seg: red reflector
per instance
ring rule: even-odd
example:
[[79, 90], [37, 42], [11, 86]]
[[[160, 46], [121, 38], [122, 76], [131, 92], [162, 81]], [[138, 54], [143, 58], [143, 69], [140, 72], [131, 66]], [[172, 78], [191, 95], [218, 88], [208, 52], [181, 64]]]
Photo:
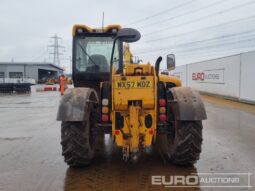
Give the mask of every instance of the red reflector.
[[167, 118], [165, 114], [161, 114], [159, 117], [160, 122], [164, 122], [168, 119]]
[[159, 106], [162, 107], [166, 106], [166, 100], [164, 99], [160, 99], [159, 102]]
[[120, 131], [119, 133], [119, 130], [115, 130], [115, 135], [119, 135]]
[[150, 129], [149, 132], [150, 136], [151, 135], [154, 133], [153, 129]]
[[102, 121], [105, 122], [109, 121], [109, 116], [105, 114], [103, 114], [102, 117]]

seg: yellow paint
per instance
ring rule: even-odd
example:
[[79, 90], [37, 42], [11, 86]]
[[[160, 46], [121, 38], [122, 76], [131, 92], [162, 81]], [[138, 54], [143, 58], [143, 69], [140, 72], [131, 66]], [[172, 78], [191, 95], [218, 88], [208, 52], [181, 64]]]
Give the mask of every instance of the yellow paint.
[[180, 87], [182, 84], [181, 85], [181, 80], [173, 76], [161, 75], [159, 75], [159, 80], [163, 82], [164, 82], [165, 86], [166, 84], [166, 82], [170, 82], [176, 85], [176, 87]]
[[[145, 109], [154, 109], [155, 107], [155, 98], [156, 100], [155, 93], [155, 80], [154, 76], [146, 76], [146, 78], [141, 80], [141, 76], [126, 76], [126, 80], [121, 80], [121, 76], [119, 75], [114, 75], [113, 78], [113, 84], [115, 84], [114, 88], [113, 89], [113, 96], [114, 100], [112, 100], [114, 109], [117, 110], [121, 110], [123, 111], [128, 110], [128, 102], [134, 100], [141, 100], [143, 105], [141, 106]], [[127, 88], [128, 86], [126, 85], [126, 88], [118, 88], [118, 84], [121, 82], [125, 84], [135, 84], [135, 87], [131, 87]], [[137, 88], [137, 84], [143, 84], [142, 83], [146, 85], [147, 83], [151, 87], [143, 87]]]
[[133, 75], [146, 75], [146, 76], [150, 75], [154, 75], [154, 67], [149, 64], [126, 64], [124, 68], [124, 75], [128, 75], [126, 76]]
[[137, 78], [133, 79], [131, 77], [131, 79], [127, 81], [125, 80], [116, 80], [114, 84], [115, 88], [118, 89], [131, 89], [135, 88], [138, 89], [145, 88], [143, 89], [149, 88], [153, 88], [154, 84], [153, 81], [149, 80], [143, 80], [138, 78], [138, 81]]
[[129, 129], [130, 135], [129, 139], [130, 145], [130, 150], [132, 153], [133, 149], [134, 151], [138, 150], [139, 142], [139, 126], [140, 128], [139, 118], [140, 106], [135, 106], [131, 105], [130, 107], [129, 105]]
[[[123, 147], [127, 148], [130, 152], [135, 151], [139, 148], [139, 145], [143, 147], [147, 147], [151, 146], [155, 134], [153, 135], [149, 134], [149, 129], [145, 125], [145, 116], [150, 114], [153, 120], [151, 129], [152, 128], [155, 133], [156, 129], [156, 124], [157, 97], [157, 78], [155, 74], [155, 69], [149, 64], [144, 65], [130, 64], [126, 64], [124, 68], [124, 77], [118, 74], [114, 74], [112, 78], [113, 81], [112, 96], [112, 124], [113, 133], [117, 127], [115, 127], [115, 112], [120, 112], [124, 119], [124, 126], [121, 130], [121, 134], [113, 136], [117, 145]], [[125, 140], [122, 135], [124, 134], [130, 138]]]
[[[170, 76], [160, 75], [158, 79], [155, 72], [155, 68], [149, 64], [137, 65], [139, 64], [131, 64], [127, 63], [124, 67], [123, 74], [125, 75], [121, 76], [113, 73], [112, 80], [113, 85], [112, 92], [112, 127], [113, 131], [116, 129], [115, 124], [115, 112], [120, 112], [124, 119], [124, 126], [121, 130], [119, 135], [113, 136], [117, 145], [128, 149], [130, 152], [135, 151], [141, 146], [144, 147], [149, 147], [155, 141], [156, 137], [156, 131], [157, 123], [156, 125], [157, 117], [157, 86], [158, 80], [163, 81], [165, 85], [170, 82], [177, 86], [181, 86], [181, 81], [177, 78]], [[154, 131], [153, 135], [149, 134], [150, 129], [146, 128], [145, 123], [145, 116], [149, 114], [152, 116], [153, 121], [151, 129]], [[166, 108], [162, 107], [159, 109], [161, 113], [166, 113]], [[129, 138], [125, 140], [123, 137], [123, 134]], [[141, 82], [143, 82], [144, 86], [141, 86]]]

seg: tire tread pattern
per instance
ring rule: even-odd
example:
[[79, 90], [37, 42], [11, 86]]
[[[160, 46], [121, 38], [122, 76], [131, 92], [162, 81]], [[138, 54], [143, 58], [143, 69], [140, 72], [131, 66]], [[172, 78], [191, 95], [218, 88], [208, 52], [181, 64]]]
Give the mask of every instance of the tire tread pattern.
[[200, 156], [203, 138], [202, 137], [202, 122], [200, 121], [180, 121], [177, 126], [175, 136], [174, 144], [170, 152], [170, 158], [173, 163], [177, 165], [190, 165], [194, 164], [198, 160]]
[[62, 122], [61, 127], [61, 135], [62, 155], [64, 156], [64, 160], [69, 166], [76, 167], [87, 166], [90, 164], [93, 157], [93, 152], [89, 142], [90, 134], [85, 132], [90, 132], [85, 130], [87, 129], [85, 128], [90, 128], [86, 125], [86, 121], [84, 122]]

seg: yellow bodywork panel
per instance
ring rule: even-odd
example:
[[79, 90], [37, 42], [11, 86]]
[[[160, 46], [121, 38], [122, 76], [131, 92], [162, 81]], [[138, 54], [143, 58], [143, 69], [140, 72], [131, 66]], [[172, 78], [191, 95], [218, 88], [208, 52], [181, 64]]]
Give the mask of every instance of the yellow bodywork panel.
[[[124, 118], [124, 127], [120, 130], [121, 132], [120, 134], [116, 135], [113, 134], [113, 138], [115, 139], [116, 145], [121, 147], [126, 146], [130, 147], [128, 150], [133, 151], [138, 148], [139, 142], [141, 145], [139, 146], [147, 147], [151, 146], [156, 132], [156, 114], [154, 110], [146, 110], [142, 112], [142, 111], [141, 107], [137, 106], [130, 106], [128, 111], [127, 112], [123, 112], [121, 113]], [[148, 129], [145, 125], [145, 116], [147, 115], [149, 114], [153, 117], [152, 127]], [[129, 135], [130, 137], [126, 140], [123, 138], [123, 134]], [[112, 121], [115, 121], [115, 112], [113, 112], [112, 115]], [[115, 123], [112, 124], [113, 132], [117, 129], [115, 125]], [[154, 133], [150, 133], [150, 131], [152, 132]]]
[[153, 67], [149, 64], [126, 64], [124, 68], [124, 75], [130, 76], [139, 75], [146, 75], [146, 76], [150, 75], [154, 76], [154, 67]]
[[[118, 129], [120, 133], [112, 135], [117, 145], [122, 147], [131, 152], [135, 152], [139, 150], [139, 147], [149, 147], [152, 143], [155, 136], [156, 130], [156, 125], [157, 117], [156, 119], [157, 97], [157, 78], [154, 69], [150, 64], [144, 65], [130, 64], [126, 64], [124, 70], [124, 75], [115, 74], [112, 78], [112, 111], [111, 115], [112, 121], [112, 128], [113, 132]], [[123, 127], [116, 127], [116, 113], [118, 113], [123, 117], [124, 121]], [[149, 128], [145, 121], [146, 116], [150, 116], [152, 120], [151, 121], [151, 125]]]
[[155, 106], [155, 84], [154, 77], [152, 76], [145, 76], [147, 77], [143, 78], [140, 76], [125, 76], [126, 80], [122, 80], [120, 76], [115, 76], [113, 80], [114, 87], [113, 92], [113, 99], [114, 109], [119, 111], [128, 110], [128, 102], [134, 100], [138, 100], [142, 102], [142, 105], [143, 109], [153, 109]]
[[176, 85], [176, 87], [180, 87], [182, 85], [181, 80], [173, 76], [163, 75], [159, 75], [159, 80], [163, 82], [164, 82], [165, 86], [166, 86], [167, 81], [169, 83], [170, 82]]
[[129, 129], [130, 133], [132, 136], [132, 141], [130, 143], [130, 151], [132, 152], [133, 147], [135, 149], [139, 147], [139, 134], [140, 134], [139, 130], [140, 126], [139, 115], [141, 109], [140, 106], [135, 106], [131, 105], [129, 108]]

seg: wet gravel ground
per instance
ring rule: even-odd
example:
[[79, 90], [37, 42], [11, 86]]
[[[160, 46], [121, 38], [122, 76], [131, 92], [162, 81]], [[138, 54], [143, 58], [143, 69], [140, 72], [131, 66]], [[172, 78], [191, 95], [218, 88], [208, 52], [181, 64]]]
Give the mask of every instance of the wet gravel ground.
[[[64, 163], [61, 155], [60, 138], [60, 123], [55, 120], [60, 96], [58, 92], [33, 92], [29, 95], [0, 95], [0, 191], [7, 191], [78, 190], [96, 190], [100, 191], [109, 190], [131, 190], [129, 191], [138, 190], [248, 190], [248, 188], [232, 188], [202, 187], [205, 185], [197, 184], [190, 188], [166, 188], [161, 185], [152, 185], [151, 180], [151, 176], [158, 175], [168, 177], [176, 175], [193, 175], [193, 173], [252, 173], [250, 185], [255, 186], [255, 181], [254, 177], [255, 169], [255, 106], [246, 105], [207, 96], [203, 97], [205, 103], [208, 116], [208, 120], [203, 122], [204, 126], [203, 133], [204, 138], [203, 149], [200, 160], [192, 167], [179, 167], [169, 164], [164, 164], [158, 153], [153, 150], [144, 153], [137, 164], [128, 164], [123, 162], [121, 158], [121, 151], [113, 145], [109, 137], [105, 137], [104, 142], [101, 142], [97, 150], [96, 158], [91, 166], [82, 169], [70, 168]], [[247, 182], [245, 175], [240, 179]], [[249, 190], [255, 190], [254, 187]], [[199, 177], [204, 176], [200, 174]]]

